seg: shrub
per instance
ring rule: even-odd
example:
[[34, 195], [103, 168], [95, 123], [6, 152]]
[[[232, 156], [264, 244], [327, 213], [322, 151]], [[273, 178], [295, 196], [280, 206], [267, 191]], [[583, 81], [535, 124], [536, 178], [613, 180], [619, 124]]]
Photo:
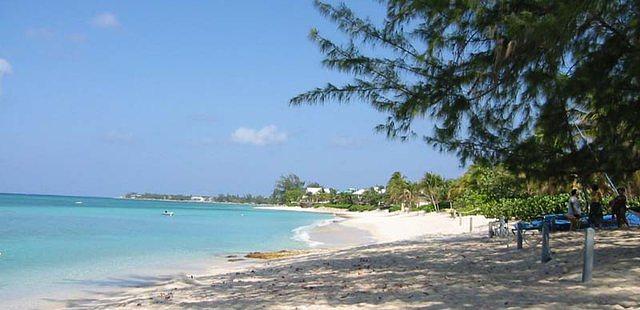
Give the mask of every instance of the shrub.
[[376, 210], [377, 208], [377, 207], [370, 205], [353, 205], [348, 208], [349, 211], [359, 212]]
[[513, 218], [517, 219], [528, 220], [548, 214], [564, 213], [566, 210], [566, 204], [569, 198], [569, 194], [561, 194], [559, 195], [537, 195], [519, 198], [505, 198], [492, 202], [484, 202], [479, 205], [479, 213], [485, 216], [496, 218], [503, 216], [507, 218]]
[[434, 205], [429, 204], [427, 205], [425, 205], [414, 208], [412, 208], [412, 210], [419, 211], [432, 212], [436, 210]]
[[341, 209], [345, 209], [349, 211], [358, 212], [370, 211], [378, 209], [378, 207], [370, 205], [366, 205], [346, 204], [318, 204], [314, 205], [315, 208], [322, 207], [334, 208]]
[[314, 208], [324, 207], [342, 209], [348, 209], [353, 205], [349, 204], [343, 204], [338, 203], [334, 204], [318, 204], [314, 205]]

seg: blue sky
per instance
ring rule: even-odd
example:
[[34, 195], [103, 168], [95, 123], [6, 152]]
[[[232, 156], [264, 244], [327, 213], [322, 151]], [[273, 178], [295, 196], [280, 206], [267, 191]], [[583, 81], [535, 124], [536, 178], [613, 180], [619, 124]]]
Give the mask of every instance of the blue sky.
[[[450, 177], [458, 176], [462, 170], [455, 156], [439, 153], [419, 140], [404, 143], [389, 140], [372, 129], [386, 117], [363, 103], [289, 107], [287, 100], [301, 92], [328, 82], [346, 81], [349, 77], [323, 68], [320, 63], [322, 55], [307, 37], [310, 28], [317, 27], [326, 36], [338, 38], [335, 27], [321, 16], [309, 1], [0, 1], [0, 192], [116, 196], [129, 191], [207, 194], [222, 193], [244, 193], [269, 194], [278, 175], [294, 172], [304, 179], [340, 188], [385, 184], [392, 171], [400, 171], [415, 180], [428, 170]], [[367, 16], [380, 13], [376, 1], [354, 1], [355, 8]]]

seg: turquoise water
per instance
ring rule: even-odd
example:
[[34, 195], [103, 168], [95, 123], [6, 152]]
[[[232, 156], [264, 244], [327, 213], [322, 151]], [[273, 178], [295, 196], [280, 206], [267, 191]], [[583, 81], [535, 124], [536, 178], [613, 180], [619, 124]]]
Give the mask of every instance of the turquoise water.
[[[205, 262], [226, 253], [232, 253], [306, 247], [306, 243], [293, 239], [296, 228], [331, 218], [327, 215], [299, 212], [286, 212], [255, 209], [251, 206], [237, 205], [126, 200], [105, 198], [0, 194], [0, 298], [0, 302], [23, 297], [37, 291], [43, 293], [75, 288], [77, 284], [98, 283], [103, 279], [125, 278], [129, 275], [144, 274], [144, 270], [179, 270], [191, 262]], [[165, 209], [176, 213], [171, 217], [161, 215]]]

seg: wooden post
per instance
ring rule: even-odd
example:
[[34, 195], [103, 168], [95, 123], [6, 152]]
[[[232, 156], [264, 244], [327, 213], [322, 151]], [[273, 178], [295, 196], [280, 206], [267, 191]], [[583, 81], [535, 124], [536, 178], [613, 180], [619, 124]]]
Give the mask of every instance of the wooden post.
[[460, 216], [459, 219], [459, 226], [462, 226], [462, 216]]
[[522, 224], [523, 223], [519, 222], [516, 224], [517, 230], [517, 249], [519, 250], [523, 248], [523, 239], [522, 228]]
[[594, 246], [595, 240], [594, 242], [595, 230], [592, 228], [586, 228], [585, 233], [584, 249], [583, 258], [584, 262], [583, 264], [582, 283], [590, 282], [592, 279], [592, 273], [594, 257]]
[[473, 218], [474, 217], [470, 216], [469, 221], [469, 233], [472, 233], [473, 231]]
[[549, 224], [546, 218], [543, 222], [542, 231], [542, 242], [541, 263], [545, 263], [551, 260], [551, 258], [549, 246]]
[[493, 229], [494, 223], [492, 222], [490, 222], [488, 226], [488, 234], [489, 238], [493, 238], [494, 232], [493, 234]]

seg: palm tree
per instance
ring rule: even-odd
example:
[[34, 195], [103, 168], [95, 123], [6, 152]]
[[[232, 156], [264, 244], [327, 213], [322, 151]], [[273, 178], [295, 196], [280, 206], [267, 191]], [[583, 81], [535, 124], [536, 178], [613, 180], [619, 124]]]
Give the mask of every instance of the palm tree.
[[401, 211], [406, 212], [406, 211], [410, 211], [414, 204], [414, 196], [412, 192], [409, 188], [405, 188], [403, 192], [401, 204]]
[[427, 172], [419, 183], [418, 182], [419, 191], [423, 194], [427, 196], [433, 205], [437, 212], [439, 210], [439, 203], [442, 197], [446, 197], [447, 187], [447, 183], [445, 179], [441, 176], [433, 173]]

